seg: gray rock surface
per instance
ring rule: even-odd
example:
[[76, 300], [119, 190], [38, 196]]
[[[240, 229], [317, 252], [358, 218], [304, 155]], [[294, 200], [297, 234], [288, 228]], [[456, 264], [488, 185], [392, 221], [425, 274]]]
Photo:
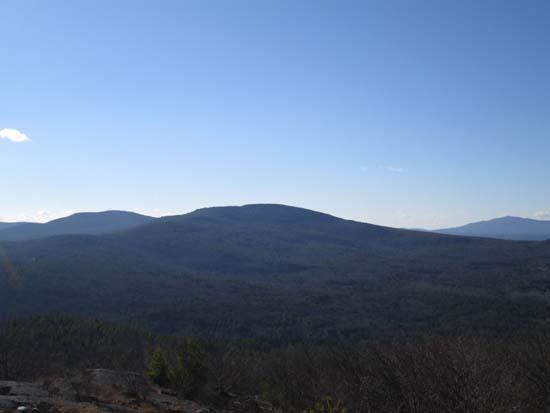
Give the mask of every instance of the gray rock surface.
[[211, 410], [191, 401], [164, 394], [140, 375], [128, 372], [118, 372], [110, 370], [96, 369], [86, 371], [70, 379], [59, 378], [46, 380], [42, 383], [27, 383], [7, 381], [0, 381], [0, 413], [14, 413], [19, 408], [27, 408], [29, 412], [44, 413], [169, 413], [205, 413]]
[[18, 413], [205, 413], [280, 413], [270, 404], [255, 397], [235, 397], [228, 401], [227, 406], [224, 410], [214, 410], [191, 401], [179, 398], [173, 393], [152, 384], [140, 374], [101, 369], [92, 369], [83, 372], [71, 378], [56, 378], [44, 380], [40, 383], [30, 383], [7, 381], [0, 381], [0, 413], [13, 413], [22, 408]]
[[49, 401], [49, 392], [39, 385], [32, 383], [8, 381], [0, 381], [0, 411], [3, 410], [14, 411], [20, 407], [28, 407], [37, 405]]

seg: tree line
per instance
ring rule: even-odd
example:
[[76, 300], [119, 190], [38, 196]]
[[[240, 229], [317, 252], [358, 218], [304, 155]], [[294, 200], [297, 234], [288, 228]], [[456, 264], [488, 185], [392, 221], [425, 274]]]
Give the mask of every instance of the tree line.
[[233, 395], [259, 395], [289, 413], [330, 411], [337, 412], [471, 412], [546, 411], [550, 405], [550, 337], [506, 337], [500, 338], [427, 336], [383, 342], [354, 342], [325, 345], [298, 344], [262, 351], [232, 343], [213, 342], [184, 337], [163, 336], [99, 321], [56, 315], [14, 320], [0, 324], [0, 379], [20, 380], [72, 374], [84, 368], [108, 368], [133, 371], [144, 375], [157, 384], [172, 389], [182, 396], [213, 406], [222, 407]]

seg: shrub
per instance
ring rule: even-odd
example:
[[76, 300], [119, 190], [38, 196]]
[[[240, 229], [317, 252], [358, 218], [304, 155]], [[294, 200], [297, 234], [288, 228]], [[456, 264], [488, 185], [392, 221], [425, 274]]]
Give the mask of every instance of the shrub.
[[316, 403], [315, 408], [306, 411], [303, 413], [346, 413], [348, 412], [341, 400], [334, 402], [330, 396], [326, 396], [322, 402]]

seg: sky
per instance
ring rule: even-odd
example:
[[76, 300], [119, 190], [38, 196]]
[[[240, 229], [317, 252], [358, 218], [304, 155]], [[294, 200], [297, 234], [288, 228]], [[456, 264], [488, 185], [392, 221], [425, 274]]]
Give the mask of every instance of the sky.
[[345, 218], [397, 227], [442, 228], [505, 215], [550, 219], [550, 5], [549, 1], [463, 0], [330, 0], [82, 0], [1, 0], [0, 15], [0, 221], [28, 220], [41, 222], [78, 211], [130, 210], [158, 216], [188, 212], [201, 207], [255, 203], [280, 203], [313, 209]]

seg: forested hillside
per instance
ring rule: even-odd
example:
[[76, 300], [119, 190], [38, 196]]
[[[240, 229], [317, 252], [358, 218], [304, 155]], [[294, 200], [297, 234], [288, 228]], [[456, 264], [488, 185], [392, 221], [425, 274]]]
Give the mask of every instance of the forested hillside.
[[235, 338], [264, 348], [305, 340], [327, 342], [350, 338], [390, 337], [428, 331], [449, 334], [469, 332], [493, 335], [512, 331], [522, 334], [550, 332], [550, 303], [547, 292], [550, 286], [550, 242], [518, 242], [468, 238], [394, 229], [348, 221], [307, 210], [276, 205], [253, 205], [244, 207], [210, 208], [181, 216], [169, 217], [123, 232], [98, 236], [86, 235], [63, 236], [24, 242], [0, 243], [0, 313], [3, 318], [56, 311], [96, 317], [168, 333], [175, 332], [213, 338]]
[[154, 218], [130, 212], [122, 211], [104, 211], [106, 212], [88, 213], [79, 213], [47, 222], [48, 223], [24, 223], [4, 224], [0, 223], [0, 241], [20, 241], [45, 238], [58, 235], [75, 234], [103, 234], [121, 230], [125, 230], [154, 221]]
[[0, 222], [0, 231], [13, 227], [20, 225], [27, 224], [23, 222], [10, 222], [8, 223], [4, 222]]
[[537, 241], [550, 240], [550, 221], [546, 220], [538, 220], [508, 216], [485, 221], [475, 222], [459, 227], [436, 230], [435, 232], [452, 235], [486, 237], [501, 239]]

